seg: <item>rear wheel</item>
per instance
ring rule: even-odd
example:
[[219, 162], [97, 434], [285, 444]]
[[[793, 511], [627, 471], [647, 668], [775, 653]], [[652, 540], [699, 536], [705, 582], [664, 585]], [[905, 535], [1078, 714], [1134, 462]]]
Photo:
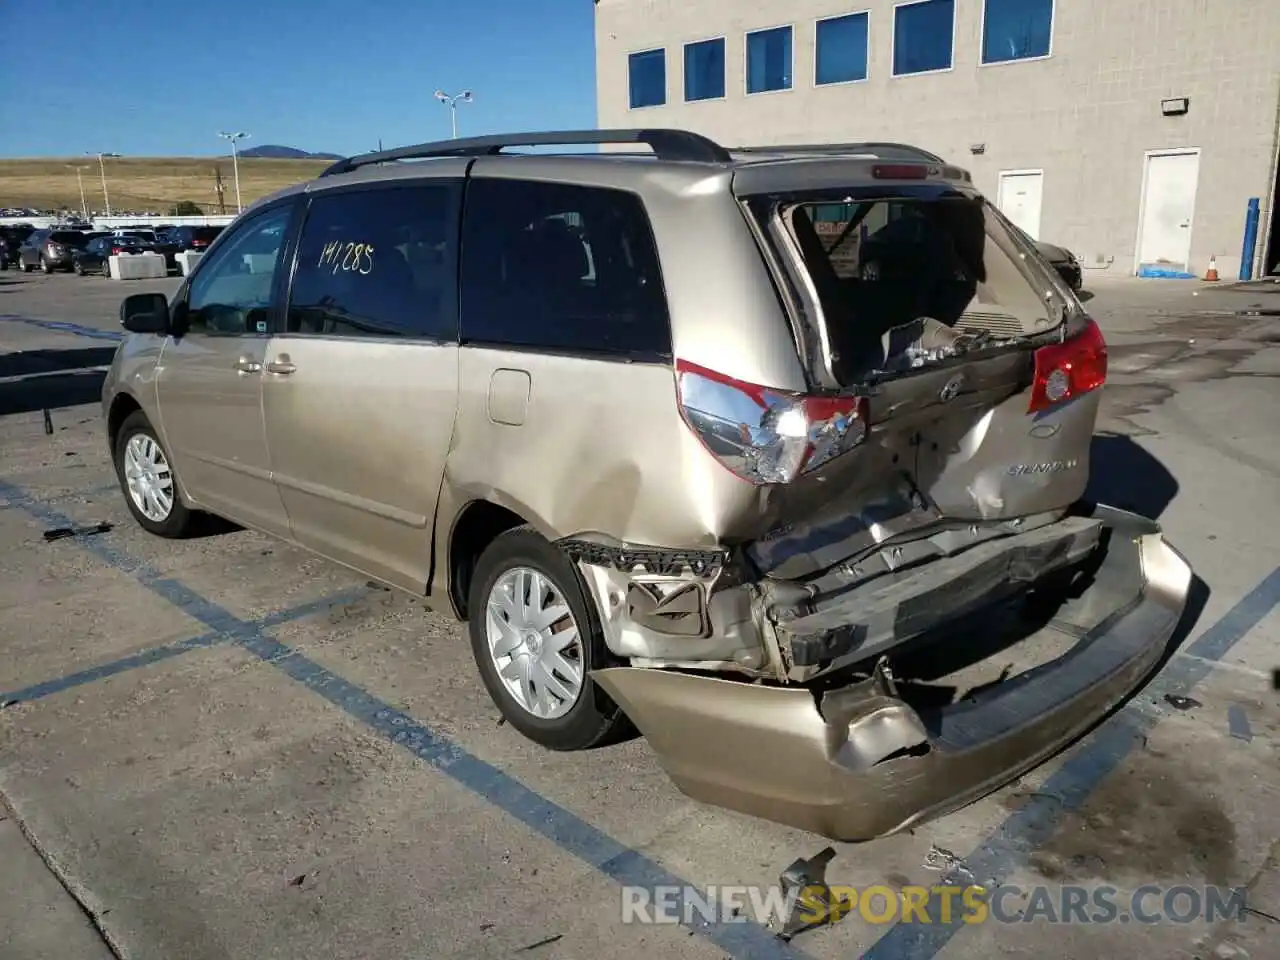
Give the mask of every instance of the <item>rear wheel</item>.
[[529, 527], [519, 527], [499, 535], [483, 552], [476, 565], [468, 600], [469, 629], [473, 654], [487, 690], [506, 720], [524, 736], [549, 749], [564, 751], [584, 749], [607, 742], [626, 729], [627, 720], [621, 710], [590, 677], [591, 670], [610, 665], [611, 660], [595, 610], [578, 573], [563, 553]]
[[31, 273], [32, 267], [22, 259], [19, 259], [18, 264], [18, 268], [21, 272], [26, 273]]
[[137, 522], [150, 533], [167, 538], [181, 538], [191, 529], [193, 515], [181, 501], [175, 475], [167, 453], [146, 416], [140, 411], [135, 411], [123, 423], [116, 439], [114, 454], [117, 475], [130, 510]]
[[41, 272], [47, 275], [52, 273], [52, 267], [51, 265], [44, 255], [40, 255], [39, 264]]

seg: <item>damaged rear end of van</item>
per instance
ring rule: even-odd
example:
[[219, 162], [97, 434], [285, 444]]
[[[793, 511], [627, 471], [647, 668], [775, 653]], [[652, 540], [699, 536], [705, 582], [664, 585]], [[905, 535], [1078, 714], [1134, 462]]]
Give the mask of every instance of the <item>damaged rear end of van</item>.
[[[1062, 748], [1129, 696], [1159, 663], [1185, 611], [1192, 570], [1150, 520], [1084, 499], [1107, 356], [1105, 339], [1076, 297], [960, 170], [943, 163], [872, 157], [764, 158], [734, 167], [731, 191], [778, 297], [807, 386], [802, 392], [753, 383], [735, 371], [674, 359], [678, 412], [702, 451], [746, 493], [722, 543], [691, 560], [668, 550], [647, 566], [615, 548], [607, 565], [579, 543], [576, 558], [597, 599], [611, 647], [626, 630], [664, 651], [684, 636], [699, 657], [652, 656], [593, 673], [650, 742], [678, 788], [695, 798], [842, 840], [863, 840], [892, 833], [958, 808], [1005, 783]], [[759, 648], [759, 657], [713, 656], [719, 636]]]

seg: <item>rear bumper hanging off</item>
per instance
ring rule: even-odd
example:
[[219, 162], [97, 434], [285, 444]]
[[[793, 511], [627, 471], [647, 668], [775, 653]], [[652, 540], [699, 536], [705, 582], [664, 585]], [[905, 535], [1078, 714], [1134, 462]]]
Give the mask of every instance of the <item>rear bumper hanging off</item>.
[[1184, 559], [1166, 542], [1153, 521], [1100, 505], [1091, 512], [1104, 531], [1103, 557], [1086, 590], [1065, 599], [1041, 629], [1075, 641], [1060, 657], [945, 707], [914, 707], [896, 693], [891, 677], [878, 670], [869, 679], [833, 690], [753, 684], [663, 670], [618, 668], [597, 671], [594, 676], [646, 736], [676, 786], [691, 797], [840, 840], [863, 840], [890, 834], [954, 810], [1002, 785], [1068, 744], [1135, 690], [1162, 657], [1186, 606], [1193, 573]]

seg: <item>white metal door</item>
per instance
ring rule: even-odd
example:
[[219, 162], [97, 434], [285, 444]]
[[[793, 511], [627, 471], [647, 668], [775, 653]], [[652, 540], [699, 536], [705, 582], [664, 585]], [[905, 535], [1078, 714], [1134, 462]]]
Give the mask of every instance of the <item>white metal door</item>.
[[999, 174], [997, 203], [1000, 210], [1016, 225], [1035, 240], [1039, 240], [1043, 189], [1043, 171], [1006, 171]]
[[1199, 151], [1182, 151], [1147, 155], [1139, 239], [1139, 264], [1167, 266], [1187, 270], [1189, 262], [1192, 227], [1198, 178]]

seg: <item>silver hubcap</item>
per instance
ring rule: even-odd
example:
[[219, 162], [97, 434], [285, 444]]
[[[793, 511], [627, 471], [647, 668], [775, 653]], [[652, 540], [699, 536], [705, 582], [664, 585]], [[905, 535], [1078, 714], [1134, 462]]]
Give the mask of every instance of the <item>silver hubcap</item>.
[[553, 719], [565, 715], [581, 697], [583, 686], [583, 656], [578, 626], [562, 594], [547, 576], [531, 568], [517, 567], [506, 572], [497, 579], [489, 594], [486, 612], [486, 630], [490, 654], [499, 676], [514, 700], [527, 712], [540, 719]]
[[174, 486], [172, 473], [163, 451], [157, 441], [146, 433], [139, 433], [132, 436], [126, 445], [124, 471], [130, 497], [137, 508], [146, 518], [155, 522], [163, 522], [172, 511], [174, 500]]

